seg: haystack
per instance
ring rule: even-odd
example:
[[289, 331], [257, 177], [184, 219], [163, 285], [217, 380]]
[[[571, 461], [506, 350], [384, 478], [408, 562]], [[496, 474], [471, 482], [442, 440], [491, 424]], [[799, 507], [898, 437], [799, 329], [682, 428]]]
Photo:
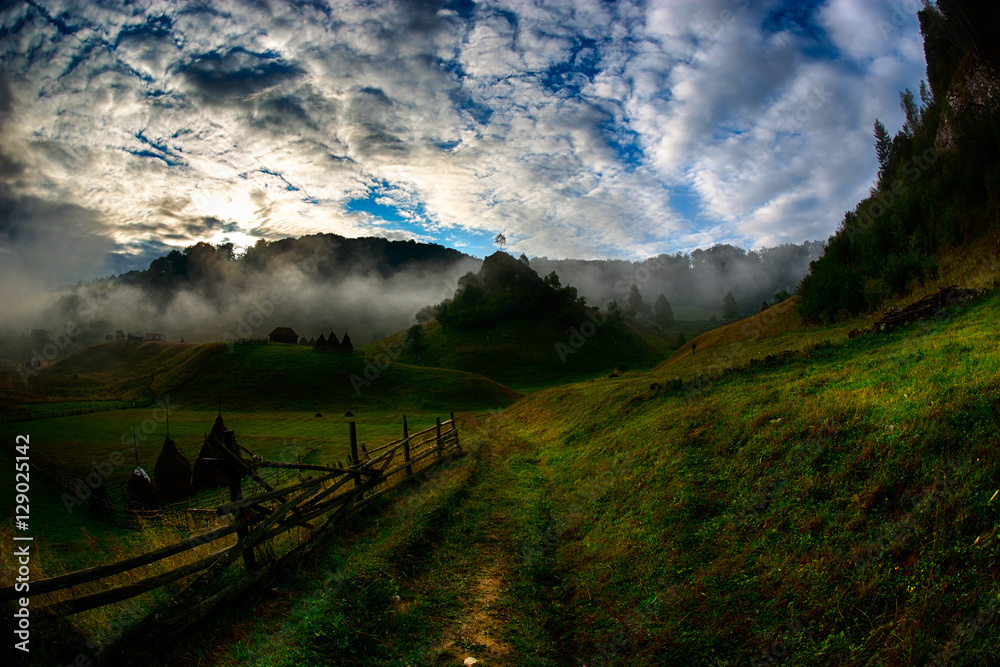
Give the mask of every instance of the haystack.
[[329, 343], [322, 333], [315, 343], [314, 348], [329, 348]]
[[344, 337], [340, 344], [340, 349], [341, 351], [349, 354], [352, 353], [354, 348], [349, 335], [346, 331]]
[[161, 504], [159, 490], [155, 484], [141, 467], [137, 466], [133, 471], [127, 483], [125, 491], [126, 498], [131, 509], [139, 509], [150, 510], [159, 508]]
[[342, 345], [335, 333], [331, 330], [328, 340], [331, 348], [338, 350], [340, 349]]
[[154, 467], [154, 476], [155, 482], [160, 491], [162, 500], [167, 501], [175, 500], [186, 496], [193, 492], [191, 477], [192, 468], [190, 462], [179, 450], [175, 442], [167, 436], [164, 441], [160, 454]]
[[217, 418], [210, 432], [205, 435], [204, 442], [192, 471], [193, 484], [195, 489], [212, 488], [219, 488], [228, 486], [228, 476], [226, 472], [228, 458], [225, 452], [218, 450], [226, 441], [226, 434], [232, 435], [232, 432], [227, 430], [220, 414]]
[[223, 448], [240, 458], [234, 432], [226, 428], [220, 412], [213, 425], [211, 430], [205, 437], [204, 443], [193, 469], [193, 480], [195, 489], [224, 487], [229, 485], [229, 477], [227, 473], [231, 465], [231, 457]]

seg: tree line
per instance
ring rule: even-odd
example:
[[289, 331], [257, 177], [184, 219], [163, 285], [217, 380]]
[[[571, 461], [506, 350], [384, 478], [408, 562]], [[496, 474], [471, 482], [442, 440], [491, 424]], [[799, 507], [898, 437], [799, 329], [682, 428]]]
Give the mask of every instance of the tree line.
[[938, 277], [937, 253], [945, 248], [973, 243], [987, 230], [1000, 225], [1000, 85], [999, 12], [996, 3], [971, 0], [939, 0], [918, 12], [927, 66], [927, 82], [921, 82], [917, 95], [908, 89], [899, 94], [905, 123], [893, 136], [877, 118], [873, 130], [878, 175], [868, 197], [847, 213], [835, 234], [828, 240], [823, 256], [811, 264], [810, 271], [798, 287], [800, 313], [808, 322], [830, 321], [878, 308], [888, 298], [902, 296], [919, 284]]

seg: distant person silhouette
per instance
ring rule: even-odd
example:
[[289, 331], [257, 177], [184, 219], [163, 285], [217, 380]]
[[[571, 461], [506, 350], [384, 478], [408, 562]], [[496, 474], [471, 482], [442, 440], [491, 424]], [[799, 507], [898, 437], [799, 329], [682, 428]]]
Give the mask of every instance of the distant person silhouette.
[[696, 350], [696, 343], [692, 342], [691, 347], [692, 355], [694, 355]]

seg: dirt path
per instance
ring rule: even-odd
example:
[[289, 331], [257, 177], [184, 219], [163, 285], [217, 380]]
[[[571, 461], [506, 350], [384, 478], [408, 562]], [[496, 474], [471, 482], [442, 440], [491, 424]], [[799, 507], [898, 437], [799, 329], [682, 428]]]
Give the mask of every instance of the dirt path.
[[509, 625], [511, 620], [510, 589], [514, 582], [513, 568], [519, 556], [513, 552], [509, 517], [504, 508], [505, 500], [500, 478], [495, 474], [501, 454], [493, 437], [477, 438], [475, 443], [478, 466], [477, 480], [461, 511], [463, 519], [457, 523], [450, 532], [457, 541], [465, 530], [476, 538], [462, 549], [455, 565], [462, 582], [458, 597], [461, 608], [452, 623], [445, 628], [431, 652], [435, 656], [433, 665], [476, 665], [505, 667], [519, 664], [515, 649], [508, 636]]
[[508, 619], [501, 599], [510, 581], [510, 559], [504, 541], [504, 523], [502, 518], [495, 517], [483, 541], [475, 544], [471, 555], [478, 570], [473, 573], [461, 599], [462, 609], [457, 621], [444, 632], [439, 643], [431, 652], [437, 653], [436, 665], [453, 665], [480, 664], [486, 666], [504, 666], [517, 664], [513, 646], [506, 638], [506, 623]]

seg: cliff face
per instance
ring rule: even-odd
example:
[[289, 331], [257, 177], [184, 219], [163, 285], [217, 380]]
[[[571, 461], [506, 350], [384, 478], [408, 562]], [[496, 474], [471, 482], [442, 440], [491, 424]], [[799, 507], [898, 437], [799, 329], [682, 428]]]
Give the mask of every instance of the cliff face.
[[967, 74], [957, 80], [949, 87], [946, 99], [946, 106], [935, 139], [935, 148], [940, 151], [954, 150], [961, 133], [960, 128], [965, 121], [977, 121], [985, 119], [992, 111], [1000, 107], [1000, 75], [986, 64], [977, 64], [970, 68]]

